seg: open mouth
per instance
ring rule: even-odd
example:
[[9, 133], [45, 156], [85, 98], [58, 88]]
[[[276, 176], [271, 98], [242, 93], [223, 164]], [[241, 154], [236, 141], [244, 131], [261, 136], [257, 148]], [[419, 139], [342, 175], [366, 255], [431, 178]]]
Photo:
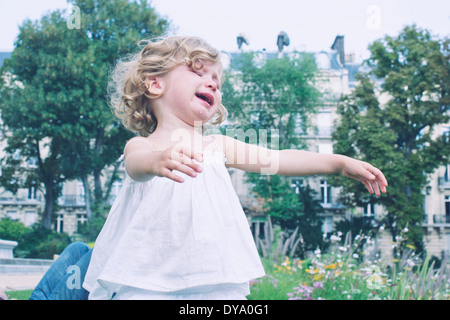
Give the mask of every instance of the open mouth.
[[212, 106], [214, 103], [214, 96], [208, 93], [195, 93], [196, 97], [204, 101], [210, 106]]

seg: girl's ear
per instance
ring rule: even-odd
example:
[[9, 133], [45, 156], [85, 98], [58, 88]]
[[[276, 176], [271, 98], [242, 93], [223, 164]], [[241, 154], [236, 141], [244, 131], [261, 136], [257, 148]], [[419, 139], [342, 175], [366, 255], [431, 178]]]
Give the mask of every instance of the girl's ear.
[[163, 85], [163, 79], [160, 77], [151, 77], [149, 76], [146, 78], [145, 85], [147, 89], [147, 90], [150, 94], [159, 96], [160, 95], [163, 93], [164, 86]]

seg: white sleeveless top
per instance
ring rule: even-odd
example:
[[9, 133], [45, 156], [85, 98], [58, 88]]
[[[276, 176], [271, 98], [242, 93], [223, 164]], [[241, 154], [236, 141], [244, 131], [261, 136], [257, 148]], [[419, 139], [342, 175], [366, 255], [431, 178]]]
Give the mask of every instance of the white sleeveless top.
[[136, 182], [126, 175], [123, 186], [114, 203], [105, 224], [96, 241], [83, 287], [90, 292], [89, 299], [109, 299], [123, 288], [135, 288], [139, 291], [146, 290], [153, 292], [174, 292], [202, 286], [243, 284], [264, 275], [264, 271], [247, 220], [231, 182], [230, 176], [225, 166], [226, 160], [222, 151], [212, 150], [203, 152], [202, 172], [193, 178], [176, 171], [185, 179], [182, 184], [164, 177], [155, 176], [145, 182]]

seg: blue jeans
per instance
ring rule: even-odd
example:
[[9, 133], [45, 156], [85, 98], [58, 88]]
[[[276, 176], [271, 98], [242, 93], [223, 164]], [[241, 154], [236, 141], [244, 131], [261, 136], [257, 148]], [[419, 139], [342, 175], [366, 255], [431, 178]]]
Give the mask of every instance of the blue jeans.
[[85, 275], [88, 268], [92, 252], [92, 249], [84, 243], [80, 242], [75, 242], [66, 247], [61, 254], [49, 268], [30, 296], [29, 300], [87, 300], [89, 292], [82, 288]]

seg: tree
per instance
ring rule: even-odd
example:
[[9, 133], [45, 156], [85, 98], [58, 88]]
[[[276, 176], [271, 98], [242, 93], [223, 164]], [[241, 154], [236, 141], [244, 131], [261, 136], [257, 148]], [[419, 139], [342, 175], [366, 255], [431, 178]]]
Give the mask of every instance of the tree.
[[[79, 179], [84, 183], [88, 216], [91, 219], [91, 195], [88, 177], [94, 176], [94, 195], [97, 202], [101, 202], [105, 197], [100, 180], [104, 168], [115, 163], [121, 154], [124, 143], [130, 136], [114, 119], [107, 102], [107, 86], [110, 67], [122, 56], [138, 49], [136, 45], [138, 41], [163, 33], [169, 26], [168, 21], [159, 17], [146, 1], [132, 2], [125, 0], [74, 0], [70, 2], [79, 9], [80, 25], [70, 29], [66, 12], [59, 10], [45, 15], [38, 21], [26, 20], [22, 25], [10, 60], [5, 60], [2, 70], [2, 82], [0, 95], [3, 129], [8, 145], [5, 150], [7, 155], [2, 164], [4, 174], [1, 181], [6, 188], [14, 192], [17, 188], [29, 185], [44, 186], [45, 202], [42, 223], [46, 228], [50, 227], [56, 199], [60, 196], [62, 182], [69, 179]], [[24, 167], [26, 161], [36, 161], [36, 166]]]
[[289, 56], [285, 55], [280, 58], [263, 56], [259, 53], [252, 52], [241, 54], [232, 61], [231, 70], [228, 74], [230, 80], [224, 84], [223, 90], [224, 102], [232, 120], [239, 119], [239, 126], [244, 130], [250, 129], [263, 130], [277, 129], [278, 148], [287, 148], [304, 146], [304, 142], [296, 132], [305, 132], [311, 125], [310, 117], [317, 112], [320, 94], [315, 85], [315, 77], [317, 69], [313, 55], [305, 53], [295, 52]]
[[[320, 99], [320, 95], [315, 86], [316, 65], [313, 56], [309, 54], [296, 52], [279, 58], [262, 57], [259, 53], [251, 52], [242, 54], [233, 60], [228, 75], [229, 80], [224, 83], [223, 90], [224, 104], [227, 108], [232, 122], [237, 124], [237, 138], [252, 140], [251, 132], [259, 136], [259, 141], [248, 141], [280, 149], [305, 147], [305, 141], [301, 139], [301, 133], [306, 131], [311, 125], [310, 117], [317, 112]], [[258, 198], [262, 200], [264, 211], [271, 216], [275, 223], [284, 228], [293, 231], [298, 225], [305, 241], [315, 249], [322, 238], [320, 219], [316, 216], [322, 209], [313, 198], [312, 191], [307, 187], [297, 186], [298, 194], [294, 191], [290, 177], [246, 173], [247, 181], [253, 185], [253, 191]], [[262, 137], [263, 132], [268, 137]]]
[[[369, 45], [371, 56], [368, 61], [371, 71], [358, 76], [359, 84], [353, 93], [342, 100], [338, 109], [340, 121], [333, 135], [335, 142], [335, 152], [369, 161], [383, 170], [389, 182], [388, 193], [380, 198], [370, 197], [364, 194], [363, 188], [351, 181], [335, 178], [344, 187], [345, 203], [353, 205], [364, 206], [371, 202], [381, 204], [386, 208], [387, 214], [385, 222], [396, 242], [401, 230], [408, 230], [407, 237], [403, 243], [414, 245], [418, 251], [422, 250], [422, 229], [424, 194], [429, 175], [441, 165], [449, 162], [450, 148], [450, 137], [436, 131], [438, 125], [446, 123], [450, 120], [449, 79], [449, 39], [437, 39], [427, 31], [413, 26], [406, 26], [397, 37], [387, 36]], [[387, 102], [383, 105], [379, 102], [376, 83], [372, 80], [381, 79], [381, 93], [389, 97]]]

